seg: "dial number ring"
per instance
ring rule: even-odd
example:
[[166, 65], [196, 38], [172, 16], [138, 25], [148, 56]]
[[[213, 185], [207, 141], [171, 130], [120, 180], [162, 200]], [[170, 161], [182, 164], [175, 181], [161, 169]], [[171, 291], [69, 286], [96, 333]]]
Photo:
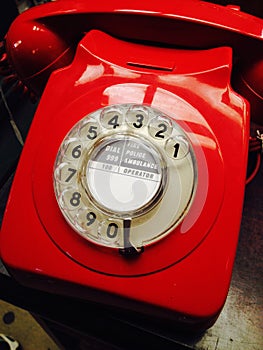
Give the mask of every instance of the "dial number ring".
[[177, 123], [169, 117], [150, 107], [140, 105], [126, 104], [103, 108], [88, 115], [76, 124], [65, 137], [59, 149], [54, 167], [54, 176], [53, 180], [56, 197], [60, 210], [71, 227], [80, 235], [93, 243], [113, 248], [140, 247], [158, 241], [168, 234], [182, 219], [189, 209], [195, 192], [196, 176], [196, 169], [194, 153], [190, 141], [185, 133]]

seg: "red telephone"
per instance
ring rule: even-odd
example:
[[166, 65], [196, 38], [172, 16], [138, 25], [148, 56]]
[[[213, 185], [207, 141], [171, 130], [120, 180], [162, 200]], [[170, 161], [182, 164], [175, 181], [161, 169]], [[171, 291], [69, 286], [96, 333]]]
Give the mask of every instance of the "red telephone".
[[41, 99], [23, 150], [12, 187], [2, 226], [0, 240], [1, 257], [11, 275], [24, 285], [84, 298], [123, 309], [176, 322], [187, 328], [205, 329], [214, 323], [224, 304], [229, 286], [240, 226], [246, 173], [250, 110], [254, 119], [263, 108], [263, 85], [260, 81], [263, 71], [263, 47], [262, 43], [263, 21], [231, 7], [225, 7], [200, 1], [127, 1], [114, 0], [97, 4], [85, 1], [60, 0], [30, 9], [18, 16], [9, 29], [5, 41], [8, 59], [21, 81]]

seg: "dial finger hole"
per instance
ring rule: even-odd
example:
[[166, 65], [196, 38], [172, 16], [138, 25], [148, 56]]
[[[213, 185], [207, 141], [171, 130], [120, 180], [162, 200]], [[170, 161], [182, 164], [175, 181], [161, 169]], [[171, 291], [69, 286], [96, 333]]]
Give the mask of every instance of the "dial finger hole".
[[140, 129], [146, 126], [148, 122], [149, 117], [148, 115], [148, 111], [145, 107], [141, 106], [132, 106], [127, 112], [126, 116], [126, 120], [128, 124], [131, 128], [138, 129]]
[[81, 206], [82, 202], [82, 194], [74, 187], [70, 188], [68, 188], [63, 191], [60, 196], [59, 201], [60, 206], [64, 209], [71, 210], [69, 211], [77, 209]]
[[156, 140], [164, 140], [168, 138], [171, 135], [172, 131], [173, 130], [171, 121], [167, 118], [160, 116], [159, 116], [151, 120], [151, 121], [149, 125], [149, 134]]
[[97, 211], [92, 208], [80, 208], [76, 216], [76, 228], [82, 233], [86, 235], [91, 236], [96, 239], [98, 236], [98, 215]]
[[119, 247], [123, 245], [122, 243], [123, 239], [123, 233], [122, 220], [108, 219], [103, 221], [102, 221], [99, 226], [99, 230], [98, 231], [100, 239], [108, 245], [114, 246], [115, 247]]
[[99, 124], [95, 121], [93, 120], [89, 120], [91, 121], [86, 122], [80, 127], [79, 131], [79, 135], [82, 140], [87, 141], [92, 141], [96, 140], [100, 132], [100, 128]]
[[188, 153], [190, 148], [189, 142], [187, 141], [186, 137], [182, 135], [179, 135], [168, 139], [165, 145], [165, 149], [167, 154], [173, 159], [177, 160], [182, 159], [187, 156]]
[[108, 107], [110, 108], [106, 108], [101, 112], [100, 121], [104, 128], [109, 129], [115, 130], [119, 128], [123, 124], [124, 120], [123, 114], [122, 110], [116, 108]]
[[68, 159], [72, 161], [77, 161], [81, 158], [83, 149], [82, 143], [78, 140], [72, 139], [74, 140], [67, 140], [64, 144], [64, 149], [63, 156]]
[[68, 163], [62, 163], [57, 167], [56, 168], [54, 174], [55, 180], [63, 184], [67, 184], [69, 185], [75, 183], [77, 179], [77, 169]]

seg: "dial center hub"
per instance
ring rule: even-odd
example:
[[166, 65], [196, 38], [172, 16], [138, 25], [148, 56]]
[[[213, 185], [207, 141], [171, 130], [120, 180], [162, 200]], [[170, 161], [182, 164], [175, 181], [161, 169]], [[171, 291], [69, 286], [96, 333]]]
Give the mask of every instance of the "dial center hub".
[[146, 209], [154, 203], [160, 190], [163, 176], [162, 159], [160, 153], [153, 148], [152, 144], [141, 138], [125, 135], [120, 135], [103, 140], [91, 153], [86, 168], [86, 186], [92, 198], [96, 201], [98, 205], [113, 213], [124, 214], [134, 214], [139, 211]]

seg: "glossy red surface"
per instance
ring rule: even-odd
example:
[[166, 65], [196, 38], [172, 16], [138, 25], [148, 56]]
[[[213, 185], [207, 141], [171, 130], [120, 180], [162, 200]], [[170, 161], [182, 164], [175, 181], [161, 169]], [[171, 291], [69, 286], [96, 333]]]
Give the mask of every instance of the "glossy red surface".
[[[57, 86], [68, 76], [68, 89], [62, 93], [65, 99], [73, 101], [67, 107], [55, 111], [57, 117], [50, 120], [49, 127], [56, 131], [56, 137], [47, 142], [43, 137], [33, 167], [33, 195], [37, 211], [43, 225], [53, 241], [74, 260], [90, 269], [110, 275], [129, 276], [137, 276], [158, 271], [178, 262], [196, 248], [208, 233], [214, 223], [223, 200], [224, 178], [223, 162], [218, 142], [209, 125], [200, 112], [188, 104], [192, 96], [186, 101], [182, 99], [185, 83], [184, 76], [189, 87], [192, 79], [198, 74], [198, 85], [200, 89], [213, 75], [220, 89], [226, 89], [230, 73], [229, 69], [230, 49], [217, 49], [209, 51], [197, 52], [159, 49], [122, 42], [99, 32], [94, 31], [89, 33], [82, 41], [75, 60], [71, 66], [57, 75]], [[194, 203], [189, 213], [178, 228], [163, 241], [150, 247], [146, 247], [146, 253], [133, 262], [123, 259], [120, 265], [120, 257], [115, 251], [94, 249], [94, 245], [88, 245], [81, 239], [76, 239], [75, 235], [61, 216], [55, 199], [52, 181], [42, 192], [43, 179], [52, 179], [53, 167], [58, 149], [64, 137], [71, 127], [88, 113], [100, 108], [104, 105], [126, 103], [130, 101], [150, 105], [174, 117], [189, 134], [194, 147], [198, 165], [198, 185]], [[173, 68], [170, 72], [158, 73], [152, 69], [140, 69], [128, 70], [130, 57], [139, 62], [150, 62], [153, 56], [152, 65], [159, 67], [170, 61]], [[112, 53], [118, 49], [123, 55], [115, 57]], [[199, 214], [201, 210], [207, 213], [206, 217]], [[180, 74], [181, 81], [177, 83], [177, 74]], [[62, 225], [64, 230], [53, 229]], [[87, 74], [87, 67], [92, 68]], [[153, 259], [158, 254], [160, 259]], [[189, 66], [190, 60], [195, 63]], [[87, 105], [86, 101], [93, 101]], [[243, 107], [242, 100], [239, 107]], [[47, 207], [53, 209], [47, 211]], [[148, 88], [154, 86], [153, 90]]]
[[[125, 1], [125, 5], [122, 0], [105, 1], [89, 4], [84, 0], [73, 1], [69, 0], [60, 0], [36, 7], [24, 12], [13, 22], [6, 36], [6, 46], [10, 61], [17, 73], [19, 78], [37, 95], [41, 94], [51, 72], [70, 63], [74, 54], [74, 50], [81, 37], [90, 29], [95, 28], [120, 38], [173, 45], [178, 47], [201, 48], [209, 48], [221, 46], [232, 46], [238, 67], [235, 87], [256, 107], [252, 107], [252, 118], [258, 122], [261, 118], [263, 107], [262, 82], [256, 77], [261, 77], [262, 69], [261, 57], [263, 56], [262, 42], [263, 20], [240, 11], [235, 7], [218, 5], [201, 1], [192, 0], [182, 1], [153, 1], [144, 4], [140, 1]], [[253, 70], [249, 69], [253, 64]]]
[[[23, 152], [5, 216], [1, 237], [1, 257], [11, 270], [21, 271], [20, 280], [25, 283], [23, 271], [64, 280], [74, 284], [79, 284], [196, 317], [212, 317], [221, 309], [228, 291], [238, 234], [242, 205], [246, 166], [247, 140], [247, 108], [244, 100], [230, 89], [231, 51], [228, 47], [203, 51], [187, 51], [160, 49], [122, 42], [96, 31], [87, 35], [81, 42], [72, 65], [53, 74], [42, 98]], [[163, 240], [147, 248], [137, 259], [127, 260], [119, 255], [115, 250], [103, 250], [81, 239], [68, 225], [60, 214], [53, 191], [52, 174], [56, 153], [64, 136], [77, 121], [92, 110], [107, 105], [126, 102], [145, 103], [164, 111], [177, 120], [190, 137], [197, 157], [198, 173], [197, 191], [193, 205], [180, 226]], [[172, 70], [162, 71], [150, 68], [131, 68], [127, 62], [132, 56], [138, 63], [149, 64], [154, 56], [150, 67], [171, 64]], [[87, 67], [95, 68], [102, 65], [101, 75], [93, 74], [93, 70], [87, 71]], [[122, 55], [112, 55], [112, 48], [119, 51]]]

